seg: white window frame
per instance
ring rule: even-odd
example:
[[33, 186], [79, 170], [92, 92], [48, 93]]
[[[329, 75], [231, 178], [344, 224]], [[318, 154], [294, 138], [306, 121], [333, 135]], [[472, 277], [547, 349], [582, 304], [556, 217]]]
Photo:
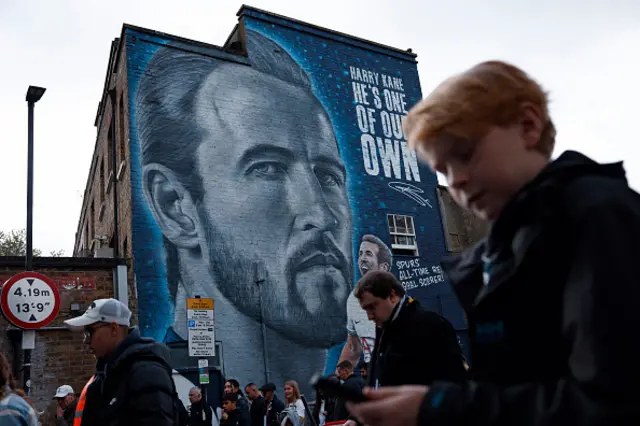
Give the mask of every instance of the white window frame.
[[[392, 244], [391, 249], [413, 251], [415, 256], [418, 256], [418, 251], [417, 238], [415, 230], [415, 223], [413, 217], [408, 215], [396, 214], [387, 214], [387, 223], [391, 237]], [[393, 243], [394, 237], [401, 236], [409, 237], [413, 238], [414, 244], [397, 244]], [[397, 226], [399, 217], [403, 219], [407, 232], [401, 232], [397, 231], [398, 226]], [[391, 217], [393, 221], [394, 228], [393, 230], [389, 224], [389, 217]], [[409, 220], [411, 225], [409, 228], [407, 220]], [[414, 232], [408, 232], [410, 227]]]

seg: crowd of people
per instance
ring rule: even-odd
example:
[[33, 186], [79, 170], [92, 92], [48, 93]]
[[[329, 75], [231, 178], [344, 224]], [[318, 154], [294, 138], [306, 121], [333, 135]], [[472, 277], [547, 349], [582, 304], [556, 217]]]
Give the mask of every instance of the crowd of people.
[[255, 383], [249, 383], [244, 387], [245, 393], [241, 391], [239, 382], [232, 378], [224, 383], [224, 393], [222, 397], [222, 409], [220, 425], [227, 426], [278, 426], [282, 425], [299, 426], [304, 425], [307, 409], [296, 381], [292, 380], [286, 382], [283, 387], [284, 401], [280, 400], [277, 395], [277, 386], [273, 383], [267, 383], [259, 388]]

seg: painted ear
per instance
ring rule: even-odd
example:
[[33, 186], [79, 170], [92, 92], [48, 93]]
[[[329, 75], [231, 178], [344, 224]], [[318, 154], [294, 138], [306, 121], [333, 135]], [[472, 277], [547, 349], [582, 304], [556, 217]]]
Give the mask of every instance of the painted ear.
[[155, 163], [143, 166], [143, 191], [155, 220], [165, 237], [178, 247], [191, 249], [199, 247], [198, 228], [198, 216], [196, 207], [190, 194], [182, 184], [174, 172], [162, 165]]
[[540, 108], [536, 105], [530, 102], [526, 102], [521, 105], [521, 111], [519, 124], [520, 124], [522, 135], [525, 145], [529, 149], [535, 149], [540, 142], [542, 136], [544, 125], [543, 118], [543, 114]]

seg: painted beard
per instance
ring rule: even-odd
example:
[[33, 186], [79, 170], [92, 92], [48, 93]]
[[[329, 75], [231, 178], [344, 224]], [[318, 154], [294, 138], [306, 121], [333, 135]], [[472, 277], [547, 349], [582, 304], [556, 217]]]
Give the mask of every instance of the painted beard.
[[[346, 284], [351, 271], [346, 260], [339, 273], [344, 283], [342, 291], [330, 275], [325, 272], [324, 279], [319, 285], [316, 278], [303, 271], [297, 271], [291, 266], [287, 267], [284, 275], [287, 283], [282, 283], [270, 275], [267, 266], [257, 253], [238, 250], [232, 239], [211, 223], [206, 212], [200, 211], [200, 217], [206, 229], [209, 252], [209, 271], [220, 291], [242, 313], [257, 321], [260, 319], [260, 290], [262, 290], [262, 300], [265, 325], [287, 338], [305, 347], [329, 348], [346, 339], [346, 331], [343, 326], [347, 319], [346, 312], [346, 300], [348, 296]], [[261, 284], [256, 284], [256, 269], [261, 267], [266, 273]], [[312, 289], [323, 294], [324, 298], [312, 298]]]

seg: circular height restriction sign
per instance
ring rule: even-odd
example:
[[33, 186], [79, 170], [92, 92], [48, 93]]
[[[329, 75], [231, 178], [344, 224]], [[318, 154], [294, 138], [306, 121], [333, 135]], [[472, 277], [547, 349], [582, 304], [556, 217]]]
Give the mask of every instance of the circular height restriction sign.
[[43, 327], [52, 322], [58, 314], [60, 306], [60, 298], [58, 290], [54, 282], [44, 275], [34, 272], [24, 272], [13, 276], [5, 282], [0, 293], [0, 305], [4, 314], [9, 321], [16, 326], [25, 329], [35, 329]]

